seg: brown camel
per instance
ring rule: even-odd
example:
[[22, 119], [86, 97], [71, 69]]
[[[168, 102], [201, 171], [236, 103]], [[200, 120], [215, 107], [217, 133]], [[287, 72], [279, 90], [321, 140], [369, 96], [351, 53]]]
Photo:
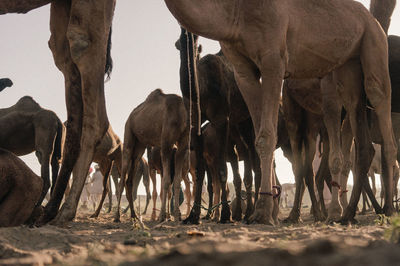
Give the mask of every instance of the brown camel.
[[18, 226], [26, 222], [30, 218], [41, 195], [43, 183], [42, 179], [35, 174], [33, 172], [23, 161], [13, 154], [3, 149], [0, 149], [0, 172], [2, 173], [0, 177], [0, 227]]
[[[261, 161], [262, 177], [260, 197], [257, 202], [256, 209], [251, 218], [253, 222], [273, 223], [272, 216], [273, 208], [278, 208], [278, 204], [273, 202], [273, 190], [272, 165], [273, 153], [276, 143], [279, 98], [283, 78], [305, 78], [322, 77], [333, 71], [345, 106], [351, 118], [351, 127], [357, 139], [357, 154], [362, 154], [362, 149], [370, 147], [364, 128], [358, 126], [357, 122], [363, 119], [361, 110], [365, 105], [361, 98], [363, 76], [365, 93], [378, 114], [380, 129], [384, 138], [384, 155], [387, 165], [388, 180], [392, 179], [395, 160], [396, 146], [391, 126], [390, 109], [390, 84], [388, 66], [386, 35], [378, 23], [363, 5], [354, 1], [339, 0], [325, 1], [296, 1], [292, 0], [282, 1], [274, 0], [269, 2], [257, 1], [222, 0], [217, 2], [209, 0], [198, 1], [176, 0], [165, 0], [167, 6], [180, 23], [191, 32], [220, 41], [223, 52], [234, 66], [236, 80], [249, 109], [254, 125], [256, 137], [256, 145]], [[393, 203], [386, 201], [385, 210], [386, 214], [393, 214]], [[359, 196], [358, 190], [355, 197]]]
[[[162, 179], [163, 175], [163, 171], [161, 155], [161, 149], [158, 147], [148, 147], [147, 152], [149, 168], [150, 176], [153, 183], [153, 209], [151, 217], [152, 220], [155, 220], [156, 214], [156, 202], [157, 198], [156, 179], [156, 174], [158, 173]], [[184, 192], [186, 200], [187, 206], [186, 216], [188, 216], [190, 212], [191, 202], [191, 198], [190, 181], [187, 173], [182, 173], [182, 178], [185, 184], [185, 190]], [[191, 166], [196, 163], [193, 160], [193, 154], [191, 151]], [[193, 178], [193, 171], [190, 171]], [[169, 199], [170, 195], [167, 195]], [[171, 180], [173, 177], [171, 175]], [[168, 205], [167, 207], [169, 207], [169, 203]]]
[[0, 128], [2, 128], [0, 135], [0, 147], [8, 150], [19, 156], [28, 154], [34, 151], [41, 165], [41, 176], [43, 180], [43, 188], [42, 193], [37, 203], [40, 206], [50, 187], [49, 163], [52, 167], [52, 187], [51, 191], [53, 191], [59, 168], [59, 160], [61, 159], [63, 126], [60, 120], [54, 112], [43, 108], [29, 96], [24, 96], [16, 104], [10, 107], [0, 109]]
[[[93, 218], [97, 218], [102, 208], [107, 193], [112, 196], [111, 185], [110, 187], [109, 177], [114, 165], [118, 173], [121, 173], [122, 157], [122, 144], [119, 138], [113, 130], [110, 124], [106, 133], [103, 137], [100, 143], [96, 146], [95, 153], [93, 158], [93, 162], [97, 163], [103, 176], [103, 191], [101, 199], [98, 207], [95, 212], [91, 217]], [[115, 186], [116, 184], [116, 190], [118, 187], [118, 176], [113, 175], [114, 181]], [[110, 199], [109, 211], [111, 211], [112, 199]], [[74, 170], [74, 177], [75, 175], [75, 168]], [[116, 194], [118, 195], [118, 191]]]
[[5, 88], [10, 87], [14, 84], [13, 83], [9, 78], [3, 78], [1, 79], [0, 80], [0, 92], [4, 90]]
[[[117, 210], [115, 220], [119, 222], [119, 209], [121, 197], [121, 192], [124, 186], [126, 187], [126, 194], [131, 211], [131, 218], [137, 218], [133, 208], [132, 191], [132, 176], [126, 177], [132, 167], [135, 174], [140, 159], [144, 152], [147, 146], [155, 146], [161, 148], [161, 154], [163, 171], [162, 184], [162, 204], [159, 217], [159, 221], [164, 221], [166, 218], [166, 196], [173, 181], [174, 185], [174, 211], [173, 215], [176, 221], [180, 220], [179, 201], [179, 192], [182, 173], [186, 166], [186, 156], [188, 153], [188, 119], [182, 97], [171, 94], [164, 94], [160, 89], [156, 89], [147, 97], [145, 101], [133, 110], [126, 123], [125, 128], [122, 165], [122, 172], [118, 198]], [[177, 146], [176, 154], [173, 159], [173, 145]], [[174, 179], [171, 181], [170, 170], [174, 170]]]
[[[186, 30], [182, 29], [178, 45], [175, 46], [180, 49], [181, 63], [180, 74], [182, 94], [185, 100], [185, 104], [188, 105], [190, 97], [190, 83], [195, 84], [197, 82], [188, 80], [189, 75], [195, 68], [198, 75], [198, 87], [200, 99], [201, 119], [202, 122], [209, 121], [217, 132], [213, 141], [215, 146], [220, 146], [215, 156], [216, 160], [214, 163], [217, 170], [214, 173], [216, 178], [220, 179], [222, 187], [221, 201], [222, 205], [221, 222], [226, 222], [230, 220], [230, 211], [226, 196], [226, 184], [227, 180], [226, 163], [227, 142], [229, 138], [229, 128], [236, 125], [249, 118], [249, 112], [235, 81], [232, 65], [227, 60], [222, 52], [215, 54], [209, 54], [199, 59], [199, 55], [197, 45], [197, 35], [192, 39], [188, 37]], [[197, 172], [196, 180], [199, 180], [198, 186], [199, 190], [195, 189], [196, 193], [194, 207], [191, 214], [185, 221], [185, 223], [198, 223], [200, 212], [202, 179], [200, 180], [200, 176], [204, 177], [204, 163], [202, 159], [201, 142], [196, 141], [197, 137], [195, 134], [192, 138], [192, 146], [196, 153], [196, 158], [199, 158], [197, 165]], [[241, 192], [241, 179], [239, 178], [235, 184], [235, 189], [239, 196]], [[194, 122], [196, 123], [197, 109], [192, 109], [192, 114]], [[242, 214], [239, 208], [233, 215], [236, 219]], [[192, 100], [195, 103], [198, 97], [193, 93]], [[193, 61], [193, 65], [188, 69], [188, 63]], [[192, 45], [189, 44], [189, 57], [187, 52], [188, 48], [188, 42], [192, 42]], [[196, 61], [196, 66], [194, 69], [194, 61]], [[252, 208], [252, 204], [249, 204], [249, 208]], [[246, 184], [247, 188], [252, 185]]]
[[320, 79], [314, 79], [298, 80], [286, 79], [283, 86], [282, 107], [291, 146], [291, 160], [293, 171], [295, 177], [296, 189], [293, 207], [288, 218], [284, 221], [298, 223], [300, 220], [300, 214], [302, 198], [304, 193], [305, 185], [307, 186], [312, 204], [312, 212], [316, 221], [322, 221], [324, 218], [319, 208], [314, 189], [314, 174], [312, 164], [314, 159], [317, 137], [323, 127], [322, 106], [322, 95], [320, 91]]
[[[64, 222], [73, 219], [76, 213], [77, 205], [96, 146], [107, 131], [108, 125], [104, 95], [104, 73], [110, 73], [112, 64], [109, 51], [111, 46], [111, 25], [116, 0], [99, 0], [92, 2], [78, 0], [64, 1], [36, 0], [0, 0], [0, 14], [13, 13], [24, 13], [47, 4], [51, 2], [50, 25], [51, 36], [49, 46], [53, 54], [55, 64], [64, 75], [68, 122], [65, 150], [65, 154], [56, 185], [49, 202], [46, 206], [43, 215], [37, 224], [42, 224], [51, 220], [58, 214], [56, 222]], [[74, 168], [76, 175], [71, 190], [60, 212], [58, 210], [71, 173]]]

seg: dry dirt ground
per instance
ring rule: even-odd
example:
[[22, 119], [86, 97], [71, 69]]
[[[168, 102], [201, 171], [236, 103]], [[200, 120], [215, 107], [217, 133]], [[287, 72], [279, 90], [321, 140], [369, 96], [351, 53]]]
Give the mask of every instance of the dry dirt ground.
[[[63, 265], [261, 265], [400, 265], [400, 246], [387, 242], [384, 237], [386, 226], [377, 225], [374, 221], [377, 216], [371, 213], [357, 217], [361, 223], [355, 226], [327, 225], [320, 223], [313, 223], [308, 210], [303, 208], [304, 223], [297, 225], [282, 225], [274, 227], [262, 225], [248, 225], [241, 223], [220, 224], [202, 220], [202, 224], [186, 226], [179, 223], [167, 222], [160, 224], [148, 221], [148, 216], [144, 217], [145, 230], [133, 226], [127, 215], [122, 215], [122, 224], [112, 223], [112, 215], [102, 213], [98, 219], [89, 219], [89, 213], [79, 212], [76, 220], [62, 227], [48, 225], [40, 228], [29, 228], [25, 226], [10, 228], [0, 228], [0, 265], [44, 265], [48, 264]], [[282, 219], [288, 212], [287, 208], [281, 214]]]

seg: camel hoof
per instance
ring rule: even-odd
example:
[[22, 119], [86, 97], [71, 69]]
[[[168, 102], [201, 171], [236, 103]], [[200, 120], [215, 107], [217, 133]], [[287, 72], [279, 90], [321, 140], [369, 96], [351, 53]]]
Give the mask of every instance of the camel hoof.
[[121, 223], [120, 218], [116, 218], [118, 217], [114, 218], [113, 222], [118, 223], [120, 223], [120, 221]]
[[211, 214], [209, 213], [207, 213], [207, 215], [200, 219], [205, 220], [211, 220]]
[[387, 216], [392, 216], [394, 214], [395, 210], [393, 206], [391, 206], [385, 205], [383, 209], [383, 213]]
[[195, 225], [199, 224], [199, 216], [195, 214], [192, 211], [189, 216], [189, 218], [188, 216], [185, 220], [184, 219], [182, 223], [185, 224], [197, 224]]
[[327, 224], [331, 224], [331, 225], [335, 223], [341, 223], [342, 220], [341, 217], [335, 216], [328, 216], [328, 217], [325, 222]]
[[290, 216], [286, 218], [282, 221], [285, 224], [297, 224], [302, 223], [302, 219], [299, 217], [292, 217]]
[[98, 218], [98, 214], [95, 213], [91, 215], [90, 218]]

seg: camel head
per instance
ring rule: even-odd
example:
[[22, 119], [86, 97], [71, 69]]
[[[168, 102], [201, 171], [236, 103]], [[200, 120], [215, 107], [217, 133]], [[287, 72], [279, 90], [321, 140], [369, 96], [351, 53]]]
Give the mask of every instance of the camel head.
[[[202, 45], [198, 45], [197, 50], [197, 55], [198, 59], [197, 57], [198, 61], [200, 59], [200, 55], [202, 52]], [[175, 46], [178, 51], [180, 51], [181, 47], [180, 40], [179, 38], [175, 43]]]
[[0, 80], [0, 91], [4, 90], [5, 88], [10, 87], [14, 84], [13, 83], [9, 78], [3, 78], [1, 79]]

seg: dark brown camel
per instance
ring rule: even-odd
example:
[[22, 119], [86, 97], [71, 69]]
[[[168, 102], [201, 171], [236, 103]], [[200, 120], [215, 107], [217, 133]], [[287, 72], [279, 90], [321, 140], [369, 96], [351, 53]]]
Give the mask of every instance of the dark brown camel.
[[[172, 181], [170, 174], [172, 161], [174, 164], [174, 203], [175, 203], [173, 216], [177, 222], [180, 218], [179, 203], [179, 193], [181, 178], [183, 171], [187, 166], [186, 157], [188, 154], [188, 143], [189, 121], [182, 98], [176, 95], [170, 94], [164, 94], [160, 89], [156, 89], [147, 97], [145, 101], [133, 110], [128, 119], [125, 126], [125, 130], [123, 151], [122, 170], [117, 209], [115, 220], [119, 222], [119, 209], [122, 189], [126, 186], [126, 194], [131, 211], [131, 218], [137, 218], [133, 208], [132, 191], [132, 177], [127, 175], [133, 167], [133, 173], [135, 173], [139, 162], [147, 146], [155, 146], [161, 148], [161, 154], [163, 171], [162, 186], [162, 204], [159, 217], [159, 221], [164, 221], [166, 218], [166, 197], [167, 193], [170, 189]], [[174, 160], [172, 160], [173, 150], [174, 145], [178, 146]]]
[[0, 149], [0, 170], [1, 174], [0, 179], [0, 227], [18, 226], [26, 222], [30, 218], [36, 207], [42, 192], [43, 180], [35, 174], [33, 172], [23, 161], [13, 154], [3, 149]]
[[40, 206], [50, 187], [49, 163], [52, 167], [52, 187], [51, 191], [53, 191], [59, 168], [59, 160], [61, 159], [63, 126], [60, 120], [54, 112], [43, 108], [29, 96], [24, 96], [16, 104], [8, 108], [4, 108], [0, 109], [0, 128], [2, 128], [0, 135], [0, 147], [8, 150], [19, 156], [28, 154], [34, 151], [41, 166], [41, 176], [43, 180], [43, 188], [42, 193], [37, 203]]
[[312, 211], [316, 221], [321, 221], [324, 219], [318, 205], [314, 188], [314, 176], [312, 164], [315, 154], [315, 150], [317, 137], [323, 127], [322, 106], [322, 102], [320, 90], [320, 79], [298, 80], [287, 79], [283, 84], [282, 107], [291, 146], [291, 150], [292, 156], [291, 161], [296, 184], [294, 204], [289, 216], [285, 221], [298, 223], [300, 219], [301, 202], [305, 187], [307, 186], [312, 204]]
[[[56, 65], [63, 74], [65, 81], [65, 90], [68, 120], [67, 134], [65, 148], [65, 154], [57, 183], [49, 201], [45, 208], [43, 216], [36, 223], [43, 224], [53, 219], [58, 215], [55, 221], [61, 223], [71, 220], [75, 217], [77, 206], [94, 153], [96, 145], [100, 142], [108, 127], [108, 121], [105, 104], [104, 93], [104, 73], [110, 73], [112, 64], [109, 51], [111, 47], [111, 25], [116, 0], [98, 0], [93, 2], [76, 0], [66, 1], [34, 0], [0, 0], [0, 14], [13, 13], [25, 13], [31, 10], [51, 3], [50, 20], [50, 27], [51, 35], [49, 44]], [[74, 168], [76, 176], [72, 185], [71, 191], [59, 213], [58, 212], [70, 175]]]
[[[201, 118], [201, 122], [208, 121], [212, 124], [216, 133], [214, 141], [214, 145], [218, 145], [218, 153], [216, 156], [215, 166], [217, 170], [213, 172], [220, 181], [222, 190], [221, 198], [220, 202], [222, 203], [221, 222], [226, 222], [230, 220], [230, 209], [227, 201], [226, 184], [227, 180], [226, 163], [227, 142], [229, 138], [229, 127], [236, 126], [241, 122], [249, 118], [249, 112], [241, 94], [236, 84], [232, 67], [221, 51], [215, 55], [209, 54], [203, 57], [197, 62], [198, 57], [197, 46], [197, 36], [192, 37], [182, 28], [179, 41], [181, 64], [180, 70], [181, 88], [187, 110], [189, 110], [190, 88], [189, 84], [195, 85], [197, 82], [195, 78], [189, 76], [189, 73], [194, 73], [198, 75], [198, 85], [200, 100]], [[201, 196], [201, 191], [204, 175], [204, 163], [202, 159], [202, 146], [200, 138], [196, 134], [192, 134], [192, 145], [198, 159], [196, 180], [200, 180], [196, 185], [195, 203], [190, 215], [184, 222], [187, 223], [198, 223], [200, 214]], [[193, 117], [192, 119], [196, 125], [194, 128], [197, 128], [198, 121], [197, 108], [192, 108], [191, 112]], [[236, 189], [239, 196], [241, 192], [241, 179], [239, 178], [240, 182], [236, 182]], [[196, 103], [197, 97], [193, 91], [192, 96], [192, 102]], [[239, 208], [235, 218], [241, 215]], [[248, 208], [252, 208], [252, 204], [248, 204]], [[190, 66], [188, 69], [188, 62], [190, 62]]]
[[9, 78], [3, 78], [1, 79], [0, 80], [0, 92], [4, 90], [5, 88], [10, 87], [14, 84], [13, 83]]

